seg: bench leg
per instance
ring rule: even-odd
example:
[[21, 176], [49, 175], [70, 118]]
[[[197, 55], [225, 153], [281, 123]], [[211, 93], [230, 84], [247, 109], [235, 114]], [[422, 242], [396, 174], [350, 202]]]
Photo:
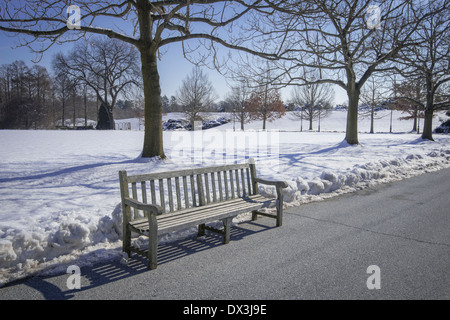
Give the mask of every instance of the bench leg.
[[123, 230], [123, 242], [122, 251], [126, 253], [128, 256], [129, 258], [131, 255], [131, 249], [130, 251], [131, 243], [131, 231], [125, 226]]
[[150, 269], [156, 269], [157, 267], [157, 245], [155, 241], [149, 240], [149, 245], [148, 260], [149, 258], [148, 267]]
[[283, 208], [278, 206], [277, 205], [276, 212], [277, 212], [276, 215], [275, 215], [271, 213], [260, 212], [256, 211], [252, 211], [252, 221], [256, 221], [259, 214], [260, 215], [265, 216], [276, 219], [276, 225], [277, 227], [282, 226]]
[[205, 236], [205, 232], [206, 228], [205, 229], [205, 224], [200, 224], [198, 227], [198, 235], [196, 236], [200, 237]]
[[224, 227], [224, 244], [228, 244], [230, 241], [230, 234], [232, 218], [230, 217], [222, 220]]
[[149, 243], [148, 260], [149, 258], [148, 267], [151, 269], [156, 269], [157, 267], [157, 251], [158, 241], [157, 232], [157, 228], [153, 226], [154, 227], [150, 226], [149, 235]]
[[277, 215], [276, 222], [277, 220], [276, 226], [278, 227], [282, 226], [283, 208], [283, 203], [282, 201], [278, 201], [276, 211], [277, 211]]

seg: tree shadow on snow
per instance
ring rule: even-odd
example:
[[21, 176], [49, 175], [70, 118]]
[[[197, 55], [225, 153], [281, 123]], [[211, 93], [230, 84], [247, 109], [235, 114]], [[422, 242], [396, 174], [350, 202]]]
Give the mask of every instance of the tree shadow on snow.
[[361, 145], [350, 145], [347, 141], [343, 140], [335, 145], [318, 150], [314, 151], [310, 151], [303, 153], [299, 152], [292, 154], [290, 153], [286, 154], [280, 153], [279, 158], [281, 159], [281, 163], [285, 163], [285, 164], [294, 166], [302, 160], [311, 156], [311, 155], [315, 155], [328, 154], [328, 155], [333, 154], [344, 148], [350, 147], [353, 148]]
[[39, 179], [56, 177], [62, 175], [74, 173], [79, 171], [92, 169], [106, 166], [127, 164], [144, 163], [161, 160], [154, 158], [142, 158], [140, 154], [137, 158], [127, 160], [119, 161], [101, 162], [81, 165], [70, 167], [66, 167], [59, 170], [54, 171], [28, 175], [29, 176], [24, 176], [8, 178], [4, 178], [0, 179], [0, 183], [4, 183], [18, 181], [35, 180]]

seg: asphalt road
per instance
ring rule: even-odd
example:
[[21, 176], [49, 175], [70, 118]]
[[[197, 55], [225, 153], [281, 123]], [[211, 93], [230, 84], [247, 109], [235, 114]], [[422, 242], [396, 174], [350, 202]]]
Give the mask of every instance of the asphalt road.
[[[282, 227], [276, 228], [272, 219], [262, 218], [255, 222], [243, 223], [233, 228], [231, 242], [222, 246], [220, 236], [210, 235], [202, 239], [187, 239], [159, 246], [159, 264], [157, 270], [146, 270], [144, 259], [134, 259], [127, 265], [114, 261], [90, 267], [81, 267], [81, 289], [69, 289], [66, 284], [70, 274], [35, 277], [13, 283], [0, 289], [0, 299], [141, 299], [188, 300], [195, 299], [210, 300], [347, 299], [450, 299], [450, 168], [393, 183], [286, 210]], [[185, 300], [186, 307], [191, 305]]]

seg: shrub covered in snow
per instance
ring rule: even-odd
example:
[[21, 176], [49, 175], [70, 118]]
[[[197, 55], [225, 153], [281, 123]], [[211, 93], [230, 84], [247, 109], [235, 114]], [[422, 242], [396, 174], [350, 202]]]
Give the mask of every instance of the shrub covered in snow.
[[450, 133], [450, 119], [444, 122], [433, 131], [436, 133], [444, 133], [446, 134]]

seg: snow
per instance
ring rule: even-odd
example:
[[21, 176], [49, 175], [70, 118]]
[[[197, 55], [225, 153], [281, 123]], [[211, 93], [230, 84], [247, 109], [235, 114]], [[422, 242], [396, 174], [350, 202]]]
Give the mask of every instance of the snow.
[[[130, 174], [245, 161], [250, 157], [255, 158], [259, 175], [266, 179], [286, 180], [289, 185], [284, 191], [286, 206], [298, 206], [309, 201], [317, 201], [377, 184], [398, 180], [432, 171], [450, 167], [450, 136], [434, 134], [435, 141], [424, 141], [415, 133], [408, 133], [412, 126], [412, 121], [399, 121], [400, 113], [394, 113], [393, 133], [389, 133], [390, 112], [385, 112], [385, 117], [375, 121], [376, 134], [365, 133], [369, 128], [369, 119], [360, 119], [360, 145], [352, 146], [344, 141], [346, 111], [334, 111], [328, 118], [322, 119], [321, 132], [299, 131], [300, 123], [288, 116], [267, 124], [268, 131], [261, 131], [262, 121], [255, 121], [245, 125], [246, 131], [233, 130], [233, 122], [208, 130], [192, 132], [164, 132], [165, 150], [168, 160], [142, 159], [140, 155], [143, 142], [143, 131], [139, 131], [139, 121], [135, 119], [122, 120], [118, 122], [130, 122], [132, 130], [100, 131], [91, 130], [85, 131], [8, 130], [0, 131], [1, 168], [0, 177], [0, 286], [13, 280], [39, 272], [64, 272], [69, 264], [85, 265], [121, 257], [121, 212], [118, 170], [128, 170]], [[159, 241], [164, 242], [193, 235], [193, 229], [177, 234], [166, 236]], [[273, 188], [260, 186], [260, 192], [268, 195], [275, 194]], [[235, 223], [248, 220], [249, 214], [236, 218]], [[167, 114], [164, 119], [181, 118], [179, 114]], [[224, 114], [214, 114], [210, 119], [216, 119]], [[308, 128], [305, 121], [302, 128]], [[241, 128], [237, 122], [234, 128]]]

